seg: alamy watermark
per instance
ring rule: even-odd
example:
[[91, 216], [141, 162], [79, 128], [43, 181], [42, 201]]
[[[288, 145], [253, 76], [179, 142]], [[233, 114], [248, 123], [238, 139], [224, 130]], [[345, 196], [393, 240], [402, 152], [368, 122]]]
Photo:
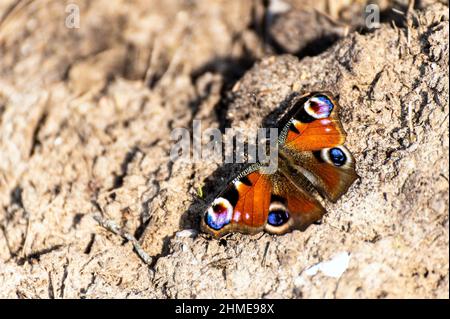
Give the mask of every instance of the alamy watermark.
[[263, 169], [268, 173], [273, 173], [277, 170], [278, 164], [278, 128], [261, 128], [254, 132], [245, 132], [242, 130], [230, 128], [226, 128], [224, 135], [218, 128], [209, 128], [202, 130], [201, 121], [193, 120], [192, 130], [184, 128], [176, 128], [171, 133], [171, 139], [174, 143], [171, 148], [170, 157], [172, 161], [180, 160], [191, 163], [207, 162], [224, 163], [259, 163], [263, 165]]
[[368, 4], [365, 8], [365, 24], [368, 29], [375, 29], [380, 27], [380, 9], [378, 5], [374, 4]]
[[65, 11], [67, 14], [65, 21], [65, 26], [70, 29], [79, 29], [80, 27], [80, 9], [78, 5], [73, 3], [71, 3], [66, 6]]

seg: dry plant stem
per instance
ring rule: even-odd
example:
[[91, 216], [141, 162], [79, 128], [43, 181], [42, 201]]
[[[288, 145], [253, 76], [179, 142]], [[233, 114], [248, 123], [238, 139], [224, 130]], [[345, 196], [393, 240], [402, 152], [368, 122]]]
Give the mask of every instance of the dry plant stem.
[[112, 220], [108, 220], [104, 218], [97, 213], [93, 218], [98, 222], [100, 226], [109, 231], [131, 242], [137, 254], [142, 260], [146, 264], [150, 266], [152, 263], [152, 257], [147, 254], [142, 248], [138, 241], [134, 236], [129, 233], [124, 231]]

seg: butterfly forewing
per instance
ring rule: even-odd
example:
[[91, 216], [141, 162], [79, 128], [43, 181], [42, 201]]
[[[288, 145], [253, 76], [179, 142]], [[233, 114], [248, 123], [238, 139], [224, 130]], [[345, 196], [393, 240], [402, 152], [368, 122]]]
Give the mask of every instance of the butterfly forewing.
[[262, 174], [259, 170], [259, 166], [255, 165], [242, 173], [228, 185], [226, 189], [220, 195], [215, 198], [213, 202], [206, 211], [202, 220], [202, 229], [216, 237], [220, 237], [230, 232], [255, 233], [261, 231], [265, 225], [269, 209], [272, 186], [269, 176]]

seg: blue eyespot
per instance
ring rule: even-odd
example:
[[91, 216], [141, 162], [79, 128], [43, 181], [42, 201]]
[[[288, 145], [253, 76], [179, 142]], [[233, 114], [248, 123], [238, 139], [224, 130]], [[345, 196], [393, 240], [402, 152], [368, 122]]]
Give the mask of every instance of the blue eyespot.
[[331, 160], [333, 164], [337, 166], [341, 166], [345, 164], [347, 159], [347, 158], [345, 154], [341, 149], [337, 148], [331, 148], [329, 151], [330, 160]]
[[218, 230], [222, 228], [226, 225], [230, 223], [231, 219], [232, 219], [233, 209], [230, 204], [227, 200], [222, 198], [217, 198], [211, 206], [207, 211], [205, 215], [205, 223], [214, 230]]
[[273, 210], [275, 211], [270, 211], [268, 217], [268, 224], [269, 224], [273, 226], [280, 226], [286, 223], [289, 219], [289, 215], [287, 211], [283, 210]]
[[334, 107], [333, 103], [331, 101], [328, 97], [324, 96], [316, 96], [312, 98], [311, 98], [305, 108], [306, 112], [312, 117], [317, 119], [329, 117]]

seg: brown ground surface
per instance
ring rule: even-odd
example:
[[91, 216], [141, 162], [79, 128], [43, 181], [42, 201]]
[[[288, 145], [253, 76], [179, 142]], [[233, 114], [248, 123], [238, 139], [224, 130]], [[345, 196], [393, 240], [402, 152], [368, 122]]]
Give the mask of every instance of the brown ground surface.
[[[80, 29], [65, 28], [66, 3], [59, 1], [6, 1], [0, 3], [0, 298], [178, 298], [223, 297], [340, 298], [449, 297], [449, 26], [447, 1], [419, 1], [407, 12], [407, 1], [379, 1], [383, 22], [378, 30], [364, 30], [362, 15], [364, 1], [290, 1], [289, 9], [278, 0], [266, 8], [261, 1], [122, 1], [118, 0], [74, 1], [81, 9]], [[198, 217], [208, 201], [236, 172], [236, 166], [207, 163], [170, 162], [171, 130], [177, 127], [191, 128], [193, 119], [202, 119], [202, 127], [240, 127], [248, 129], [276, 122], [286, 109], [286, 99], [293, 91], [306, 92], [312, 90], [334, 91], [342, 107], [341, 118], [348, 135], [346, 144], [355, 156], [360, 178], [337, 204], [327, 204], [328, 213], [320, 224], [282, 236], [234, 234], [218, 241], [198, 233]], [[136, 236], [153, 261], [148, 266], [137, 256], [131, 243], [99, 226], [93, 217], [99, 214]], [[312, 3], [317, 11], [305, 8]], [[206, 198], [198, 196], [201, 187]]]

